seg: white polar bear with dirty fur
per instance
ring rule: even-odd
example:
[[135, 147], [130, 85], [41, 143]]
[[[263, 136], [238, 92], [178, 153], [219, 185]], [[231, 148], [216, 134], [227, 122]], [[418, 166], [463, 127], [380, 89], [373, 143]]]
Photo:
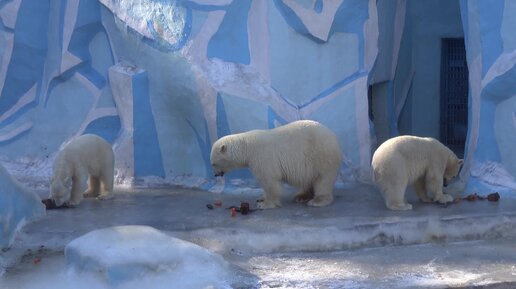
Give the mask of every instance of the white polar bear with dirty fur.
[[411, 210], [413, 206], [405, 201], [405, 193], [407, 186], [412, 184], [415, 192], [422, 202], [434, 202], [445, 203], [453, 201], [453, 197], [443, 192], [443, 186], [457, 175], [463, 163], [450, 149], [435, 139], [412, 136], [400, 136], [389, 139], [379, 146], [372, 157], [373, 180], [383, 194], [386, 206], [392, 210]]
[[218, 140], [213, 144], [211, 152], [211, 164], [215, 176], [222, 176], [227, 172], [235, 168], [248, 167], [263, 188], [265, 193], [263, 199], [258, 202], [258, 208], [275, 208], [281, 206], [280, 199], [282, 191], [282, 181], [300, 189], [294, 200], [298, 202], [306, 202], [310, 206], [327, 206], [333, 202], [333, 190], [336, 178], [340, 170], [342, 155], [336, 135], [320, 123], [308, 120], [301, 120], [269, 130], [254, 130], [238, 134], [228, 135]]
[[[57, 206], [65, 204], [72, 206], [78, 205], [83, 197], [97, 197], [100, 199], [106, 199], [112, 196], [114, 177], [114, 154], [111, 145], [106, 141], [100, 137], [92, 134], [87, 134], [76, 138], [66, 145], [57, 155], [54, 163], [50, 186], [50, 198], [54, 200]], [[71, 190], [68, 188], [71, 182]], [[89, 187], [87, 186], [88, 182], [89, 177]]]

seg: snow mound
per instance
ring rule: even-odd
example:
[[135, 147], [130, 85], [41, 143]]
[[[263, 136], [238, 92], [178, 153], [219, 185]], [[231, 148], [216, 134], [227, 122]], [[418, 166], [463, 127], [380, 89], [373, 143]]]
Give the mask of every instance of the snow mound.
[[45, 213], [45, 208], [41, 201], [40, 197], [34, 192], [21, 184], [10, 175], [2, 165], [0, 165], [0, 243], [0, 248], [4, 248], [10, 246], [17, 231], [28, 221]]
[[69, 266], [78, 273], [86, 272], [95, 274], [109, 283], [116, 285], [129, 281], [135, 281], [147, 278], [159, 278], [164, 276], [177, 288], [202, 288], [209, 286], [220, 285], [227, 278], [229, 265], [223, 258], [195, 244], [171, 237], [160, 231], [148, 226], [118, 226], [92, 231], [70, 242], [65, 249], [65, 255]]

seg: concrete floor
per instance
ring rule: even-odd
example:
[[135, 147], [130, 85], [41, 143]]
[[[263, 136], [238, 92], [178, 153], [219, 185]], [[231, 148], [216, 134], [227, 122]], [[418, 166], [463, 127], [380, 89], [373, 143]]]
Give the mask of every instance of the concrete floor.
[[[120, 225], [149, 225], [176, 237], [195, 243], [222, 255], [233, 266], [234, 278], [228, 282], [232, 288], [500, 288], [516, 288], [516, 199], [503, 196], [499, 202], [478, 201], [474, 202], [465, 201], [445, 207], [437, 204], [420, 204], [409, 191], [409, 198], [415, 209], [407, 212], [394, 212], [386, 209], [379, 193], [372, 187], [363, 185], [335, 191], [335, 202], [327, 208], [314, 208], [290, 202], [293, 194], [285, 193], [282, 209], [254, 211], [247, 215], [231, 216], [228, 206], [239, 206], [241, 202], [249, 202], [254, 209], [257, 194], [216, 194], [203, 191], [177, 188], [117, 190], [114, 199], [103, 201], [88, 199], [74, 209], [48, 210], [46, 216], [25, 226], [12, 247], [2, 254], [6, 271], [0, 283], [1, 288], [14, 288], [39, 273], [54, 274], [66, 267], [62, 251], [68, 242], [94, 229]], [[221, 207], [214, 206], [217, 201], [223, 202]], [[207, 204], [213, 205], [214, 209], [208, 209]]]

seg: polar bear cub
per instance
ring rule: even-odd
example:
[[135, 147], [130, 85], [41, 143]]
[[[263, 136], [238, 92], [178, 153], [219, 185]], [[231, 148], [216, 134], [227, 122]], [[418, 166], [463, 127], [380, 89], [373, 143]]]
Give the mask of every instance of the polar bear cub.
[[[412, 184], [414, 190], [419, 198], [423, 202], [433, 202], [445, 203], [453, 201], [453, 196], [443, 193], [443, 184], [455, 177], [458, 173], [463, 163], [463, 159], [458, 159], [456, 155], [447, 147], [435, 139], [412, 136], [398, 136], [390, 139], [381, 144], [375, 152], [372, 159], [373, 179], [376, 184], [383, 194], [386, 206], [392, 210], [411, 210], [413, 206], [405, 201], [405, 191], [408, 185]], [[432, 199], [426, 194], [431, 193]]]
[[216, 176], [222, 176], [227, 172], [235, 168], [248, 167], [263, 188], [265, 193], [263, 199], [258, 202], [258, 208], [275, 208], [280, 206], [280, 196], [282, 192], [282, 181], [300, 189], [294, 200], [298, 202], [306, 202], [310, 206], [327, 206], [333, 202], [333, 189], [336, 178], [340, 170], [342, 155], [336, 135], [330, 130], [318, 122], [307, 120], [302, 120], [269, 130], [255, 130], [226, 136], [218, 140], [213, 144], [210, 157], [213, 171]]
[[[84, 196], [89, 197], [97, 197], [100, 199], [110, 198], [113, 190], [114, 174], [114, 154], [111, 145], [106, 141], [97, 135], [87, 134], [76, 138], [69, 143], [58, 153], [53, 166], [53, 173], [50, 183], [50, 198], [54, 200], [57, 206], [65, 204], [73, 206], [78, 205]], [[89, 178], [89, 186], [86, 191], [88, 176]], [[68, 188], [71, 181], [71, 190]]]

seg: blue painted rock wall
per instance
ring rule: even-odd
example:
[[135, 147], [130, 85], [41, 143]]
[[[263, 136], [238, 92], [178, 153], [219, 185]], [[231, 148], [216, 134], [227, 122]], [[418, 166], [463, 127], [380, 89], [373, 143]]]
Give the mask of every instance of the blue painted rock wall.
[[[314, 119], [320, 121], [338, 134], [346, 161], [343, 165], [343, 179], [367, 178], [370, 158], [370, 130], [367, 112], [367, 78], [375, 57], [375, 51], [364, 47], [375, 47], [376, 15], [374, 1], [295, 1], [281, 0], [259, 1], [244, 0], [146, 1], [71, 0], [58, 2], [43, 0], [34, 5], [29, 0], [3, 2], [0, 7], [2, 48], [0, 77], [2, 86], [0, 101], [0, 153], [5, 161], [52, 159], [62, 143], [82, 133], [97, 133], [113, 143], [117, 157], [118, 180], [156, 181], [156, 177], [172, 183], [189, 182], [207, 189], [214, 185], [209, 160], [211, 144], [224, 135], [255, 129], [267, 129], [299, 119]], [[229, 181], [252, 177], [247, 170], [238, 170], [228, 176]]]
[[513, 32], [515, 26], [516, 2], [508, 0], [484, 1], [460, 1], [465, 34], [467, 55], [470, 74], [469, 121], [468, 139], [466, 161], [466, 173], [473, 176], [468, 184], [471, 188], [482, 187], [481, 183], [502, 186], [507, 188], [516, 189], [516, 155], [514, 149], [516, 142], [516, 84], [514, 80], [516, 76], [516, 36]]
[[[117, 180], [155, 182], [157, 178], [165, 182], [180, 183], [206, 188], [214, 187], [209, 160], [210, 145], [221, 136], [253, 129], [266, 129], [299, 119], [316, 119], [338, 134], [344, 156], [341, 178], [344, 182], [369, 179], [369, 163], [375, 139], [368, 116], [368, 84], [378, 81], [391, 81], [393, 96], [386, 108], [394, 121], [401, 111], [395, 104], [404, 91], [411, 67], [396, 68], [397, 58], [401, 57], [406, 1], [345, 0], [253, 0], [99, 1], [80, 0], [50, 1], [13, 0], [0, 2], [0, 158], [7, 162], [51, 163], [62, 142], [84, 133], [97, 133], [113, 143], [117, 157]], [[516, 163], [512, 147], [515, 127], [513, 74], [516, 37], [510, 32], [514, 24], [515, 5], [509, 0], [495, 0], [492, 6], [483, 1], [462, 1], [460, 7], [465, 32], [471, 83], [470, 116], [466, 167], [462, 174], [486, 178], [493, 167], [509, 179], [516, 174]], [[378, 13], [386, 13], [382, 5], [387, 5], [392, 19], [392, 37], [379, 37]], [[227, 176], [229, 183], [251, 176], [247, 170], [239, 170]], [[379, 39], [390, 43], [391, 50], [378, 53]], [[392, 122], [389, 129], [397, 129]]]

